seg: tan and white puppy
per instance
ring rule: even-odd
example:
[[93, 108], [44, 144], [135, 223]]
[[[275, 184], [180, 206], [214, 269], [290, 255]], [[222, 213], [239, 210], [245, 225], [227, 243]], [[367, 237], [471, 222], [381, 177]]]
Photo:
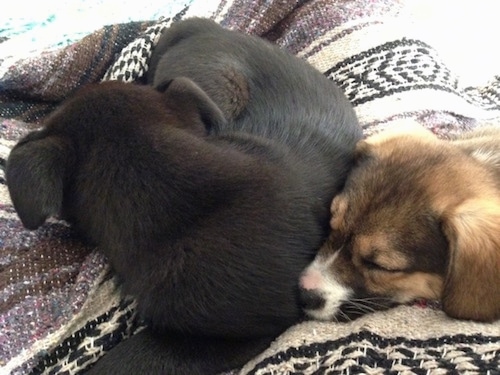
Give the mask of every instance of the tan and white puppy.
[[443, 310], [451, 317], [481, 321], [493, 321], [500, 318], [500, 127], [491, 127], [471, 132], [451, 141], [442, 140], [421, 127], [414, 125], [395, 132], [382, 132], [358, 143], [356, 150], [356, 164], [349, 177], [343, 190], [331, 203], [331, 235], [300, 279], [303, 307], [310, 317], [323, 320], [338, 319], [421, 298], [441, 301]]

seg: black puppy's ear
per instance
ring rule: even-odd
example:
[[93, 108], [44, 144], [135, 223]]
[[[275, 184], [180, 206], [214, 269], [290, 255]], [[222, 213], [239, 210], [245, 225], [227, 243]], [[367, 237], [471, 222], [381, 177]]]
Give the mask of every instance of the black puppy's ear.
[[211, 98], [197, 85], [190, 79], [183, 77], [178, 77], [157, 87], [157, 91], [164, 91], [165, 100], [168, 110], [176, 113], [179, 119], [185, 127], [193, 131], [198, 134], [205, 135], [224, 126], [226, 122], [224, 114]]
[[42, 225], [49, 216], [56, 215], [61, 212], [63, 196], [63, 189], [65, 177], [72, 159], [71, 147], [68, 141], [56, 136], [43, 137], [41, 132], [36, 132], [29, 135], [17, 145], [12, 150], [7, 161], [6, 170], [6, 177], [8, 189], [14, 206], [24, 226], [29, 229], [35, 229]]

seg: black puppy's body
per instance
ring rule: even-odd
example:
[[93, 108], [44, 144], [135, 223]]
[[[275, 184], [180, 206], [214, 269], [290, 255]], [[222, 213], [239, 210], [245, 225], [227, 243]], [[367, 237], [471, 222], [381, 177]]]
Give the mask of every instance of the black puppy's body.
[[362, 137], [353, 110], [338, 88], [310, 66], [261, 40], [224, 30], [211, 21], [196, 19], [181, 22], [165, 32], [152, 59], [152, 83], [164, 94], [147, 87], [108, 82], [81, 90], [49, 118], [42, 130], [29, 135], [13, 149], [6, 170], [10, 193], [18, 214], [27, 228], [37, 228], [50, 215], [63, 214], [86, 238], [99, 245], [122, 280], [125, 291], [137, 298], [139, 311], [151, 327], [119, 345], [96, 364], [91, 373], [122, 374], [129, 373], [212, 374], [241, 365], [302, 316], [297, 301], [297, 279], [327, 235], [330, 201], [345, 179], [354, 145]]
[[[171, 79], [184, 76], [189, 78], [205, 91], [221, 110], [229, 121], [223, 128], [214, 129], [217, 134], [239, 131], [271, 139], [292, 149], [302, 158], [307, 157], [314, 158], [315, 168], [327, 169], [330, 173], [330, 190], [336, 191], [344, 180], [336, 173], [331, 173], [333, 167], [343, 171], [350, 162], [353, 139], [358, 139], [361, 135], [354, 112], [341, 90], [308, 64], [262, 39], [227, 30], [207, 19], [192, 19], [175, 24], [163, 34], [153, 53], [147, 79], [155, 87], [161, 90]], [[317, 164], [318, 159], [326, 162]]]

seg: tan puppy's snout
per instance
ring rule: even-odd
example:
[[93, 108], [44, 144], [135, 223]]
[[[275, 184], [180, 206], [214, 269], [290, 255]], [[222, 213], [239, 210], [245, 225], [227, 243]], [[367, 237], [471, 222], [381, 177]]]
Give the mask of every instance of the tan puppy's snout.
[[299, 286], [299, 296], [300, 306], [305, 310], [317, 310], [323, 308], [325, 304], [325, 300], [322, 295], [321, 289], [324, 282], [323, 278], [320, 271], [313, 269], [307, 269], [302, 275], [300, 279]]
[[299, 303], [308, 317], [320, 320], [330, 320], [334, 318], [338, 312], [341, 304], [349, 299], [353, 291], [339, 282], [333, 276], [328, 273], [327, 267], [325, 268], [326, 263], [320, 259], [316, 259], [302, 274], [299, 281]]

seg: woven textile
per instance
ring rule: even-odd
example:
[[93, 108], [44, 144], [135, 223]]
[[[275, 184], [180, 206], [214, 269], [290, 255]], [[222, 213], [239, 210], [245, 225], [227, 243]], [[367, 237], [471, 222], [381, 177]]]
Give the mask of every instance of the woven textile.
[[[399, 120], [411, 118], [444, 138], [500, 119], [500, 70], [483, 86], [465, 86], [458, 75], [442, 61], [431, 37], [420, 33], [418, 25], [408, 21], [407, 3], [403, 1], [336, 0], [264, 1], [223, 0], [217, 3], [195, 2], [177, 14], [166, 14], [162, 20], [108, 26], [84, 38], [74, 45], [17, 62], [0, 70], [5, 73], [0, 79], [0, 162], [3, 167], [10, 149], [23, 134], [39, 126], [44, 117], [77, 88], [87, 83], [110, 79], [140, 82], [147, 70], [149, 57], [161, 31], [173, 22], [195, 15], [213, 18], [225, 27], [265, 37], [309, 62], [342, 87], [353, 104], [367, 135], [385, 129], [397, 126]], [[64, 222], [51, 221], [37, 231], [27, 231], [22, 227], [9, 199], [2, 170], [0, 169], [0, 364], [0, 373], [25, 374], [78, 374], [119, 342], [141, 329], [141, 324], [135, 319], [134, 302], [121, 296], [104, 258], [98, 250], [86, 247]], [[257, 358], [246, 365], [241, 372], [252, 374], [303, 374], [344, 373], [396, 374], [459, 373], [498, 374], [500, 365], [500, 322], [485, 324], [449, 320], [437, 307], [404, 306], [385, 312], [370, 314], [349, 324], [308, 322], [293, 327]]]
[[372, 314], [350, 323], [341, 324], [306, 322], [293, 327], [274, 342], [268, 350], [246, 365], [243, 370], [243, 374], [401, 374], [448, 374], [452, 373], [485, 374], [498, 374], [500, 358], [499, 328], [498, 324], [484, 324], [456, 321], [448, 318], [440, 311], [431, 307], [411, 306], [402, 306], [391, 310]]

